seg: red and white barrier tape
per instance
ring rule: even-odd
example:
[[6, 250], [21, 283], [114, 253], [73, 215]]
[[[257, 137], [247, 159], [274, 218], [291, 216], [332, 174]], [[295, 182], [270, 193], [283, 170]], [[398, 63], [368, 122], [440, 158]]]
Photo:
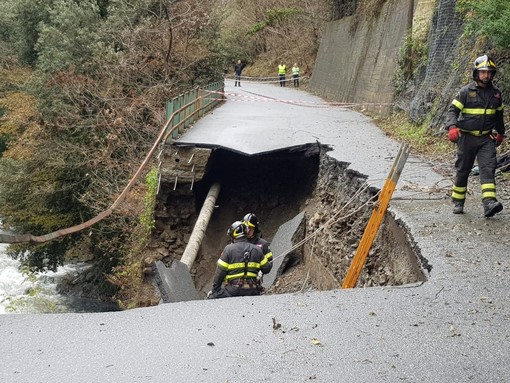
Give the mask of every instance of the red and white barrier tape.
[[331, 102], [319, 102], [284, 99], [278, 99], [270, 97], [246, 95], [233, 92], [228, 92], [212, 91], [208, 90], [207, 92], [224, 96], [220, 98], [214, 97], [204, 99], [212, 100], [246, 102], [269, 102], [284, 103], [299, 106], [322, 108], [331, 107], [341, 107], [345, 108], [364, 107], [375, 106], [380, 107], [394, 105], [391, 103], [353, 103]]

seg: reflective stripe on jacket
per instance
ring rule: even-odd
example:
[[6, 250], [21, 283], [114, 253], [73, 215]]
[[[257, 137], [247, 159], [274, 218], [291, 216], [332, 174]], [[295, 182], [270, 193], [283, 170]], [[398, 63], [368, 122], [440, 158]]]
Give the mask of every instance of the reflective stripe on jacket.
[[468, 132], [489, 132], [494, 129], [499, 133], [504, 134], [503, 107], [501, 92], [496, 88], [492, 86], [485, 88], [478, 87], [475, 81], [461, 88], [458, 94], [456, 95], [449, 108], [446, 117], [446, 128], [456, 124], [462, 130]]
[[217, 262], [217, 271], [213, 283], [213, 288], [220, 286], [223, 281], [228, 281], [241, 278], [246, 279], [256, 279], [260, 270], [265, 274], [271, 270], [272, 265], [264, 255], [261, 248], [249, 242], [246, 236], [238, 239], [233, 243], [226, 246]]
[[256, 234], [253, 238], [249, 238], [248, 241], [253, 244], [262, 249], [266, 261], [269, 265], [269, 270], [271, 269], [272, 265], [273, 255], [271, 250], [270, 249], [269, 244], [266, 240], [262, 238], [257, 235]]

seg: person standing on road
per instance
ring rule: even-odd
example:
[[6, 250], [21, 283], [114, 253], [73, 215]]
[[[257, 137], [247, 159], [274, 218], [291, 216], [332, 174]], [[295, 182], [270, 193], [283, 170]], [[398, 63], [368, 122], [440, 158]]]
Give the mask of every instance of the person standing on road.
[[292, 74], [294, 87], [299, 87], [299, 79], [300, 69], [297, 64], [298, 63], [294, 63], [294, 65], [292, 68]]
[[242, 60], [238, 60], [235, 66], [235, 86], [237, 86], [241, 87], [241, 79], [242, 71], [244, 68], [244, 64], [240, 61]]
[[258, 219], [256, 215], [252, 213], [247, 213], [243, 218], [242, 223], [246, 226], [247, 230], [247, 237], [249, 242], [253, 244], [262, 249], [264, 256], [268, 263], [272, 266], [273, 255], [271, 250], [269, 246], [269, 242], [262, 238]]
[[236, 221], [229, 227], [227, 233], [233, 242], [226, 246], [217, 262], [216, 270], [213, 281], [212, 289], [207, 295], [207, 299], [212, 299], [239, 296], [247, 296], [260, 295], [261, 289], [260, 281], [258, 278], [259, 271], [265, 274], [270, 272], [272, 265], [265, 257], [261, 248], [249, 242], [247, 236], [247, 227], [240, 221]]
[[496, 63], [487, 55], [482, 55], [475, 60], [472, 73], [474, 82], [463, 86], [455, 97], [447, 112], [445, 128], [448, 132], [448, 139], [457, 144], [457, 158], [455, 163], [456, 173], [455, 183], [452, 189], [453, 213], [462, 215], [467, 191], [468, 178], [476, 158], [479, 168], [482, 197], [482, 203], [485, 217], [491, 217], [502, 210], [503, 206], [496, 198], [495, 171], [497, 162], [496, 157], [496, 146], [500, 145], [503, 140], [505, 131], [503, 116], [503, 105], [501, 92], [493, 85], [492, 81], [496, 73]]
[[281, 63], [278, 66], [278, 76], [280, 84], [281, 87], [285, 87], [286, 77], [286, 70], [287, 68], [285, 64]]

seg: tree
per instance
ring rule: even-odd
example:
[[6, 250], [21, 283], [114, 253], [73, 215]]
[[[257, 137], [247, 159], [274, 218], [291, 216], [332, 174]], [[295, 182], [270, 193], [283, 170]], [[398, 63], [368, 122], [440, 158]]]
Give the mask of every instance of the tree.
[[84, 0], [79, 2], [72, 0], [54, 0], [50, 6], [46, 8], [47, 18], [39, 23], [38, 28], [39, 32], [37, 41], [34, 48], [38, 54], [37, 61], [37, 68], [45, 72], [54, 73], [71, 68], [75, 71], [81, 73], [87, 73], [96, 69], [97, 58], [107, 54], [108, 48], [101, 43], [99, 31], [104, 20], [101, 16], [100, 8], [95, 0]]
[[[44, 234], [83, 222], [109, 207], [142, 161], [165, 121], [165, 101], [197, 84], [204, 84], [217, 80], [222, 74], [221, 57], [211, 42], [216, 38], [217, 28], [208, 15], [209, 8], [198, 1], [85, 1], [55, 0], [43, 2], [44, 17], [38, 18], [36, 32], [28, 50], [36, 54], [31, 62], [36, 70], [15, 84], [21, 94], [32, 95], [31, 106], [36, 111], [22, 119], [15, 118], [14, 108], [27, 108], [27, 104], [9, 105], [0, 126], [0, 137], [5, 137], [8, 143], [0, 159], [0, 203], [4, 226], [18, 233]], [[10, 247], [12, 254], [34, 269], [55, 266], [62, 263], [65, 256], [80, 244], [87, 244], [81, 250], [103, 267], [106, 274], [129, 254], [140, 213], [144, 185], [138, 185], [127, 203], [111, 216], [97, 224], [89, 231], [37, 246], [22, 244]], [[12, 12], [6, 17], [0, 17], [0, 23], [9, 23], [22, 31], [23, 15], [27, 15], [28, 2], [22, 1], [17, 9], [10, 1]], [[15, 47], [14, 41], [5, 39], [7, 47]], [[13, 48], [21, 57], [23, 53]]]
[[0, 28], [5, 33], [0, 33], [0, 38], [6, 45], [9, 49], [17, 55], [20, 62], [26, 65], [34, 65], [37, 59], [37, 54], [35, 49], [35, 45], [39, 37], [39, 23], [48, 17], [45, 5], [43, 1], [20, 0], [5, 0], [0, 3], [0, 24], [5, 28]]

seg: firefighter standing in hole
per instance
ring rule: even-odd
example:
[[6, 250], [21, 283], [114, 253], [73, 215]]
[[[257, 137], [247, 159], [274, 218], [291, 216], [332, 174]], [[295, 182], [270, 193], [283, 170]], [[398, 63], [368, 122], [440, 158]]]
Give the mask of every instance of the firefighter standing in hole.
[[235, 221], [227, 231], [227, 235], [231, 238], [232, 242], [226, 246], [217, 262], [216, 272], [214, 276], [212, 289], [207, 295], [208, 299], [222, 298], [238, 296], [247, 296], [260, 295], [261, 289], [260, 281], [258, 278], [259, 271], [265, 274], [270, 272], [272, 265], [266, 258], [261, 248], [249, 242], [247, 235], [247, 227], [240, 221]]
[[482, 197], [482, 203], [485, 217], [491, 217], [502, 210], [503, 206], [496, 198], [495, 171], [497, 162], [496, 157], [496, 147], [503, 141], [505, 129], [503, 118], [503, 104], [500, 90], [493, 86], [492, 81], [496, 73], [496, 64], [488, 55], [482, 55], [475, 60], [473, 68], [473, 82], [461, 88], [449, 107], [446, 118], [446, 125], [449, 140], [457, 144], [456, 176], [455, 183], [452, 189], [453, 214], [463, 214], [467, 190], [468, 178], [476, 158], [478, 160]]
[[254, 244], [262, 249], [264, 255], [268, 263], [272, 265], [273, 255], [271, 250], [269, 246], [269, 242], [261, 237], [261, 233], [259, 221], [255, 214], [251, 213], [247, 213], [243, 218], [242, 223], [246, 226], [247, 230], [247, 236], [249, 242]]

